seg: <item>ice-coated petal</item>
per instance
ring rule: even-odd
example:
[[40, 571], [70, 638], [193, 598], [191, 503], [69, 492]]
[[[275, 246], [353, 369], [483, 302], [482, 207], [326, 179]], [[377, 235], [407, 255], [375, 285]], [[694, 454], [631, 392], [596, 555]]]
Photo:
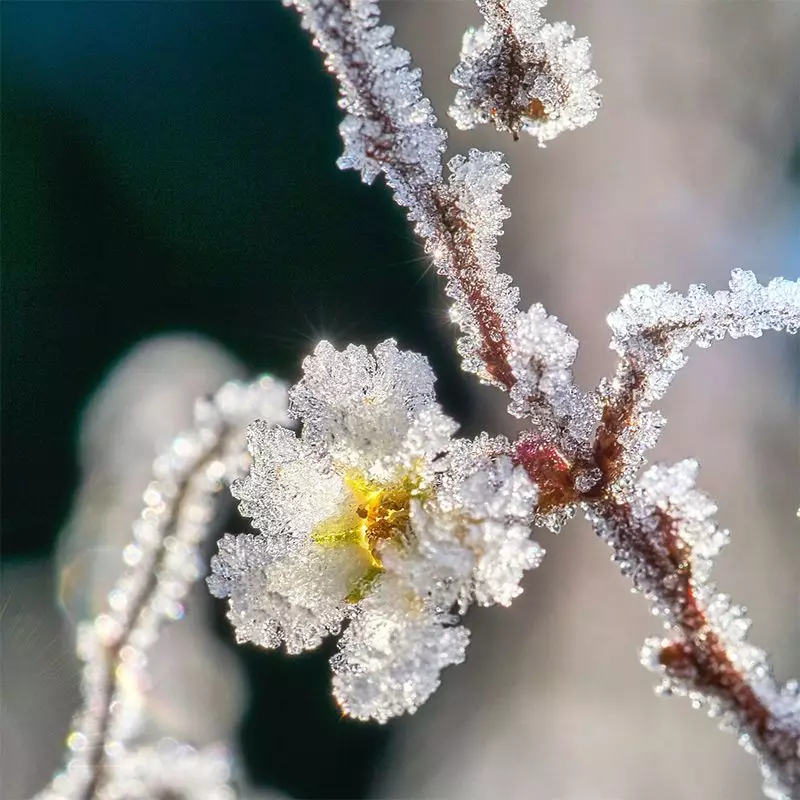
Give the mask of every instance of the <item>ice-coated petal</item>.
[[212, 574], [207, 581], [212, 595], [229, 598], [229, 616], [238, 642], [251, 642], [265, 648], [275, 648], [284, 643], [289, 654], [317, 647], [325, 636], [337, 632], [347, 611], [346, 595], [364, 569], [363, 559], [353, 548], [331, 549], [317, 546], [294, 537], [273, 537], [244, 534], [237, 536], [226, 534], [219, 542], [219, 552], [211, 561]]
[[387, 597], [380, 591], [351, 623], [340, 640], [338, 654], [332, 659], [334, 694], [343, 711], [348, 715], [359, 719], [372, 719], [382, 723], [402, 713], [413, 713], [439, 687], [441, 670], [448, 665], [463, 662], [469, 637], [469, 631], [462, 626], [446, 626], [448, 619], [403, 601], [402, 597]]
[[248, 448], [252, 457], [252, 465], [248, 476], [234, 483], [231, 490], [233, 495], [241, 501], [239, 509], [243, 516], [250, 518], [254, 526], [263, 532], [278, 535], [305, 535], [322, 521], [336, 514], [342, 501], [343, 491], [342, 479], [331, 467], [329, 461], [317, 450], [308, 447], [293, 431], [259, 421], [248, 427]]
[[396, 453], [398, 445], [423, 410], [435, 404], [433, 386], [435, 378], [426, 359], [415, 353], [399, 351], [394, 340], [387, 340], [376, 347], [374, 355], [361, 346], [350, 345], [343, 351], [338, 351], [328, 342], [321, 342], [313, 354], [304, 360], [304, 377], [291, 391], [291, 410], [294, 416], [302, 420], [302, 442], [327, 453], [338, 463], [350, 467], [369, 467]]
[[473, 600], [482, 605], [497, 603], [507, 605], [522, 591], [519, 585], [524, 571], [539, 566], [545, 550], [529, 538], [537, 491], [524, 469], [514, 465], [510, 457], [504, 454], [509, 445], [502, 437], [492, 439], [484, 435], [475, 440], [460, 440], [454, 444], [450, 457], [450, 468], [443, 478], [434, 501], [419, 509], [415, 521], [421, 548], [431, 560], [455, 564], [454, 550], [460, 550], [470, 561], [469, 575], [461, 591], [461, 604], [465, 605]]

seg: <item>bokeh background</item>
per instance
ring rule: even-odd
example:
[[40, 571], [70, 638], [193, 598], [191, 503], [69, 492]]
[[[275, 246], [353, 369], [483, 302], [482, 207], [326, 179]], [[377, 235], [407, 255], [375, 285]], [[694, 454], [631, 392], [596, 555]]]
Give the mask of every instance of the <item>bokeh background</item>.
[[[235, 375], [267, 370], [290, 381], [317, 339], [372, 344], [389, 336], [432, 359], [444, 404], [469, 432], [514, 429], [499, 400], [461, 377], [434, 277], [388, 192], [335, 169], [339, 146], [334, 87], [292, 15], [277, 2], [5, 2], [2, 7], [2, 657], [0, 797], [19, 800], [38, 789], [56, 766], [77, 689], [70, 625], [100, 602], [155, 447], [187, 423], [192, 397]], [[192, 683], [217, 727], [168, 704], [166, 689], [150, 699], [159, 731], [234, 732], [254, 784], [295, 797], [628, 798], [749, 798], [757, 796], [756, 765], [686, 704], [655, 700], [635, 650], [657, 628], [585, 527], [575, 523], [558, 539], [537, 533], [551, 554], [511, 611], [493, 609], [473, 615], [474, 642], [466, 665], [445, 672], [443, 689], [415, 718], [380, 727], [341, 720], [328, 694], [328, 651], [295, 658], [233, 646], [220, 609], [210, 603], [195, 629], [215, 631], [216, 641], [200, 652], [196, 640], [173, 638], [169, 664], [209, 662]], [[800, 274], [800, 3], [580, 1], [551, 3], [549, 17], [568, 20], [591, 38], [606, 101], [598, 122], [543, 149], [485, 131], [453, 136], [454, 150], [475, 146], [506, 150], [514, 177], [506, 198], [514, 213], [502, 244], [505, 268], [520, 281], [525, 301], [543, 300], [584, 342], [577, 373], [588, 386], [612, 368], [603, 319], [630, 286], [643, 282], [704, 280], [721, 286], [733, 265], [753, 268], [759, 275]], [[782, 673], [800, 675], [800, 534], [792, 516], [800, 500], [797, 345], [775, 337], [698, 354], [669, 397], [663, 458], [701, 457], [703, 485], [718, 499], [735, 541], [721, 567], [721, 581], [754, 612], [757, 639], [774, 649]], [[478, 20], [472, 2], [386, 2], [386, 13], [426, 71], [426, 85], [442, 115], [453, 92], [447, 80], [464, 27]]]

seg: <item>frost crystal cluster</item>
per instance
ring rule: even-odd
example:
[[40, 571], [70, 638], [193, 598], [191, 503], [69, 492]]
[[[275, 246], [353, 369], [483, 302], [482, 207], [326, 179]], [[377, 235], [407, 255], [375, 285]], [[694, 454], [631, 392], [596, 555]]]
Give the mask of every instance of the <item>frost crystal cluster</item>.
[[424, 357], [400, 351], [391, 339], [370, 352], [354, 345], [340, 352], [324, 341], [304, 363], [304, 377], [290, 392], [290, 412], [300, 423], [300, 434], [265, 422], [251, 426], [247, 441], [254, 462], [248, 476], [232, 486], [243, 513], [261, 533], [224, 536], [208, 582], [213, 595], [229, 598], [229, 615], [239, 641], [296, 652], [317, 647], [324, 637], [348, 624], [332, 663], [334, 693], [343, 710], [353, 717], [383, 721], [405, 711], [413, 711], [438, 687], [441, 668], [463, 660], [469, 632], [458, 621], [470, 602], [508, 604], [517, 593], [523, 571], [538, 564], [543, 551], [528, 538], [535, 490], [523, 468], [512, 464], [505, 440], [482, 438], [474, 442], [452, 439], [456, 426], [434, 401], [434, 376]]
[[460, 129], [466, 130], [491, 121], [499, 131], [509, 131], [516, 137], [523, 131], [535, 136], [541, 145], [567, 130], [583, 127], [596, 118], [601, 98], [595, 90], [600, 80], [591, 68], [590, 47], [587, 38], [574, 39], [574, 28], [566, 23], [547, 23], [539, 13], [548, 0], [476, 0], [485, 21], [482, 27], [468, 29], [464, 35], [459, 63], [450, 77], [459, 88], [449, 113]]
[[[800, 283], [776, 279], [762, 286], [750, 272], [734, 271], [728, 291], [712, 292], [695, 285], [683, 296], [666, 285], [635, 287], [608, 318], [619, 360], [613, 377], [589, 392], [578, 388], [571, 373], [579, 342], [539, 303], [521, 312], [518, 290], [501, 270], [496, 240], [509, 213], [500, 196], [510, 177], [501, 153], [472, 150], [442, 163], [446, 141], [408, 52], [392, 45], [393, 29], [381, 25], [377, 0], [285, 0], [296, 8], [339, 85], [344, 150], [338, 165], [358, 170], [367, 184], [382, 174], [444, 281], [463, 369], [509, 395], [508, 411], [526, 427], [513, 442], [484, 433], [472, 440], [455, 438], [457, 426], [435, 402], [433, 374], [424, 356], [401, 351], [391, 339], [373, 350], [320, 343], [286, 401], [282, 387], [270, 380], [230, 386], [199, 407], [196, 430], [176, 440], [156, 465], [156, 477], [124, 558], [127, 567], [101, 615], [80, 629], [84, 703], [68, 740], [69, 764], [41, 796], [51, 798], [227, 797], [230, 762], [221, 750], [146, 741], [134, 688], [148, 685], [147, 653], [165, 621], [180, 619], [187, 589], [203, 572], [198, 549], [213, 528], [215, 497], [227, 483], [257, 532], [223, 536], [212, 560], [208, 588], [226, 601], [237, 640], [296, 653], [315, 648], [328, 636], [341, 635], [332, 661], [334, 693], [345, 715], [381, 721], [417, 709], [439, 685], [441, 669], [464, 659], [469, 634], [460, 619], [471, 603], [508, 605], [518, 593], [523, 572], [539, 564], [544, 551], [529, 538], [535, 524], [556, 531], [580, 508], [613, 551], [613, 558], [666, 622], [668, 637], [647, 641], [642, 659], [662, 675], [662, 692], [683, 695], [718, 718], [760, 762], [768, 797], [800, 800], [800, 702], [797, 682], [776, 683], [764, 652], [746, 640], [749, 624], [742, 610], [710, 582], [712, 561], [729, 536], [714, 523], [715, 505], [695, 487], [697, 465], [692, 461], [640, 471], [665, 422], [652, 405], [663, 397], [693, 342], [704, 347], [721, 338], [800, 329]], [[543, 142], [593, 119], [600, 104], [586, 40], [574, 40], [571, 26], [541, 19], [542, 0], [477, 0], [486, 24], [467, 33], [453, 80], [460, 87], [451, 113], [461, 128], [492, 120], [500, 130], [527, 131]]]

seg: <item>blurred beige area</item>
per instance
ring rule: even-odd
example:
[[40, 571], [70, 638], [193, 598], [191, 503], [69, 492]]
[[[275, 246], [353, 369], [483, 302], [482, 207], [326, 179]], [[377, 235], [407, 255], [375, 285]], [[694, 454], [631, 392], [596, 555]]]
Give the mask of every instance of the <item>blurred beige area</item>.
[[[605, 102], [597, 121], [584, 130], [567, 133], [543, 150], [527, 137], [516, 143], [489, 130], [452, 135], [453, 153], [472, 146], [505, 151], [514, 178], [504, 196], [513, 213], [501, 245], [504, 268], [520, 283], [524, 305], [542, 300], [582, 341], [576, 374], [587, 388], [613, 369], [605, 317], [632, 285], [668, 281], [682, 290], [692, 281], [723, 288], [732, 267], [752, 268], [762, 279], [787, 272], [800, 250], [800, 206], [787, 181], [787, 164], [800, 132], [800, 2], [642, 2], [638, 0], [552, 1], [545, 12], [550, 20], [566, 19], [591, 40]], [[651, 691], [658, 679], [637, 663], [642, 639], [660, 633], [660, 625], [608, 560], [608, 551], [582, 521], [575, 521], [556, 539], [544, 531], [536, 533], [549, 552], [542, 568], [526, 577], [525, 592], [510, 609], [478, 610], [471, 618], [473, 637], [466, 664], [445, 670], [442, 688], [416, 716], [402, 723], [398, 743], [385, 762], [381, 794], [406, 798], [573, 800], [747, 800], [761, 796], [756, 762], [684, 699], [657, 699]], [[719, 502], [721, 524], [732, 528], [733, 542], [722, 555], [716, 574], [721, 588], [748, 607], [755, 622], [752, 638], [772, 651], [781, 677], [800, 676], [800, 529], [795, 514], [800, 498], [797, 398], [787, 342], [774, 334], [758, 341], [723, 342], [710, 352], [692, 349], [690, 365], [677, 377], [661, 409], [669, 420], [654, 458], [672, 461], [691, 456], [701, 461], [700, 484]], [[425, 72], [425, 85], [442, 117], [454, 93], [447, 77], [456, 60], [463, 28], [479, 19], [471, 2], [387, 2], [386, 14]], [[487, 389], [476, 396], [495, 428], [512, 425], [499, 400]]]

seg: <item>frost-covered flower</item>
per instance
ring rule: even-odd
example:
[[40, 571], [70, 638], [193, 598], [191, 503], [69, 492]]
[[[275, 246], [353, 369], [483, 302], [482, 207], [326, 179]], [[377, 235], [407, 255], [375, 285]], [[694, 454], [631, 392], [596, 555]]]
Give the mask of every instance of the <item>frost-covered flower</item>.
[[334, 660], [334, 693], [344, 712], [355, 717], [383, 721], [402, 712], [413, 712], [438, 686], [441, 668], [463, 660], [469, 632], [457, 623], [470, 602], [508, 604], [518, 592], [523, 571], [538, 564], [544, 551], [528, 538], [536, 491], [523, 469], [513, 465], [505, 439], [453, 440], [457, 425], [442, 412], [433, 395], [434, 376], [424, 356], [400, 351], [392, 339], [379, 345], [371, 355], [364, 347], [349, 346], [342, 353], [324, 341], [304, 363], [304, 376], [291, 392], [291, 413], [302, 425], [299, 433], [265, 423], [254, 423], [248, 434], [253, 463], [250, 474], [232, 487], [242, 511], [262, 533], [223, 536], [208, 582], [213, 595], [229, 598], [229, 615], [238, 639], [267, 647], [285, 646], [290, 654], [313, 648], [349, 620]]

